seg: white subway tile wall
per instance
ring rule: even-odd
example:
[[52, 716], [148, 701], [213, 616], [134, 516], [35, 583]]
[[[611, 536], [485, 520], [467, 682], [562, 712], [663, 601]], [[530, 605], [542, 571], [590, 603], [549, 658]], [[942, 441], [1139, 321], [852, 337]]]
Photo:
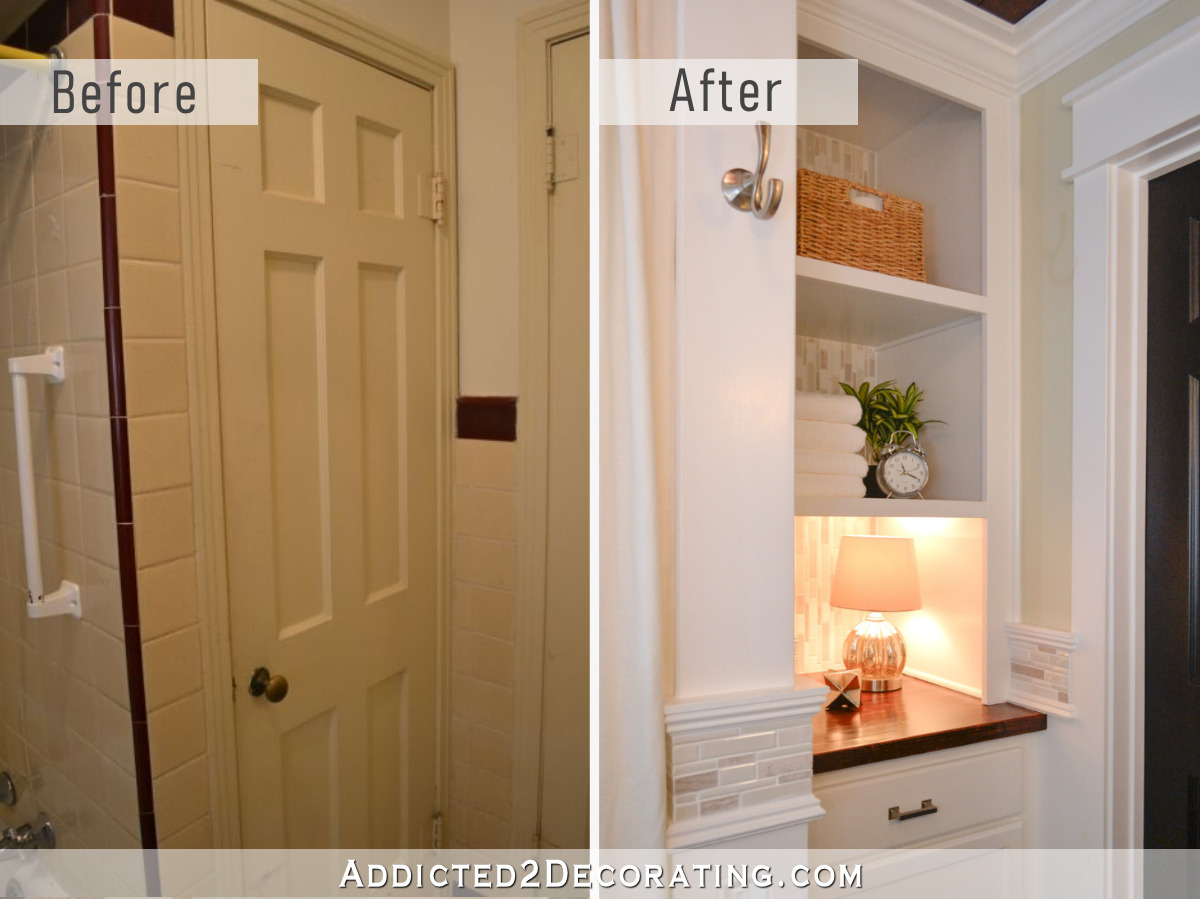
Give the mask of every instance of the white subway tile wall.
[[[36, 474], [44, 575], [48, 584], [66, 577], [82, 585], [84, 617], [29, 620], [25, 614], [25, 578], [15, 457], [11, 391], [7, 377], [0, 390], [0, 659], [0, 768], [15, 776], [19, 800], [16, 808], [4, 811], [4, 825], [20, 825], [45, 810], [58, 826], [60, 847], [134, 848], [140, 845], [131, 728], [116, 553], [116, 532], [104, 344], [96, 136], [93, 127], [0, 129], [0, 358], [37, 352], [50, 342], [64, 344], [69, 375], [65, 385], [30, 382]], [[93, 41], [90, 24], [66, 39], [69, 56], [88, 57]]]
[[517, 459], [515, 442], [455, 440], [453, 503], [454, 564], [451, 618], [451, 655], [450, 800], [447, 817], [447, 841], [451, 848], [493, 848], [511, 845], [513, 749], [514, 744], [515, 628], [517, 549]]
[[[869, 518], [806, 517], [795, 518], [795, 673], [820, 672], [832, 667], [841, 668], [841, 646], [846, 633], [861, 617], [858, 613], [830, 608], [829, 587], [840, 539], [845, 534], [874, 534], [874, 520]], [[801, 336], [796, 337], [796, 389], [802, 391], [830, 394], [842, 394], [839, 383], [843, 381], [857, 387], [863, 380], [875, 382], [876, 353], [871, 347]]]
[[672, 820], [678, 822], [810, 793], [812, 774], [812, 719], [797, 717], [763, 720], [740, 726], [668, 735], [667, 747], [668, 789]]

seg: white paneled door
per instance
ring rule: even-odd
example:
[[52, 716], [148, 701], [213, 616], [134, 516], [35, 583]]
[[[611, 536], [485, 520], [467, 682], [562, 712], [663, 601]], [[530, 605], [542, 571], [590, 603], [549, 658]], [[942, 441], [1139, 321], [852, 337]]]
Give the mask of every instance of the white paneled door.
[[425, 90], [254, 15], [215, 2], [209, 8], [209, 55], [259, 58], [260, 122], [256, 128], [211, 128], [219, 373], [229, 595], [242, 844], [247, 847], [408, 847], [428, 844], [436, 797], [437, 564], [434, 223], [418, 215], [418, 177], [433, 173], [432, 96]]

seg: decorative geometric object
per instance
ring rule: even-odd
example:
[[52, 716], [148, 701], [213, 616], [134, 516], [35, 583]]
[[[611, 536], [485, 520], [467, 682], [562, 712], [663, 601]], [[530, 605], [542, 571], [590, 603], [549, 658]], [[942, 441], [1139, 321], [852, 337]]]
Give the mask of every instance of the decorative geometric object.
[[861, 689], [871, 692], [882, 692], [900, 689], [907, 651], [902, 636], [880, 613], [916, 610], [922, 608], [914, 541], [910, 537], [898, 537], [845, 535], [841, 541], [830, 592], [830, 606], [867, 611], [868, 615], [850, 632], [843, 645], [843, 663], [847, 669], [859, 669]]
[[836, 693], [833, 699], [826, 705], [826, 709], [832, 711], [858, 709], [861, 703], [860, 671], [854, 669], [846, 670], [831, 669], [825, 673], [824, 680]]

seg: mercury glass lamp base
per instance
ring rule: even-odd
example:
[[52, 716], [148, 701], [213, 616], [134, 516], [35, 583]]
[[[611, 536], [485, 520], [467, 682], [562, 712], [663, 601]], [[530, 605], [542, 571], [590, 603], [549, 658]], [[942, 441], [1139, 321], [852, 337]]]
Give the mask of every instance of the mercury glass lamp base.
[[886, 692], [901, 689], [903, 685], [901, 676], [886, 678], [872, 678], [866, 677], [860, 678], [861, 690], [868, 692]]
[[843, 664], [845, 668], [860, 670], [861, 690], [868, 692], [887, 692], [902, 688], [902, 674], [906, 660], [906, 647], [901, 633], [878, 612], [871, 612], [849, 632], [843, 646]]

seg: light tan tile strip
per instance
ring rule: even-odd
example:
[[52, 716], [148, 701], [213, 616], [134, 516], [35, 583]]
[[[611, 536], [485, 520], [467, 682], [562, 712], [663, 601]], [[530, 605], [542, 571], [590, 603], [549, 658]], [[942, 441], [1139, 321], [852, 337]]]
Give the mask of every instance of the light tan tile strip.
[[511, 839], [513, 754], [514, 744], [515, 627], [517, 544], [516, 444], [509, 442], [460, 439], [455, 441], [453, 504], [454, 565], [451, 619], [451, 779], [446, 839], [451, 848], [507, 847]]

